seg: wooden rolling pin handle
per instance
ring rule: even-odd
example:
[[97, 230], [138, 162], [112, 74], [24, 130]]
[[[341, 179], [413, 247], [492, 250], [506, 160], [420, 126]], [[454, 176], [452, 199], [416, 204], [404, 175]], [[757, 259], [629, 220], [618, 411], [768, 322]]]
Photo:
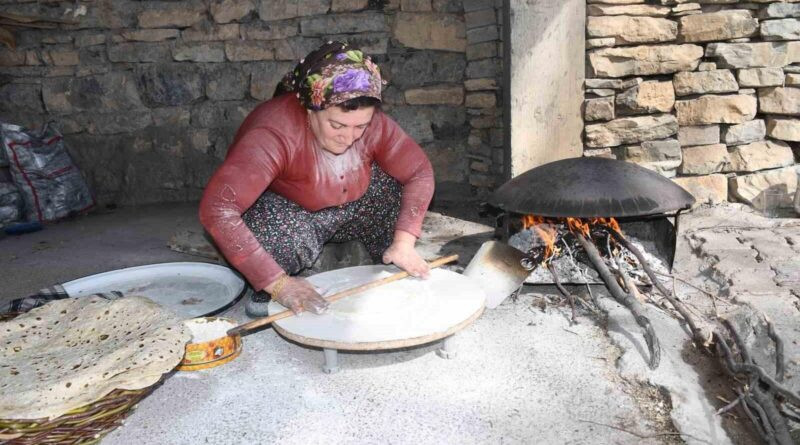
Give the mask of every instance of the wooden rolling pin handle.
[[[395, 281], [405, 278], [409, 276], [408, 272], [403, 271], [382, 279], [377, 280], [346, 290], [337, 293], [326, 298], [327, 302], [333, 302], [351, 295], [355, 294]], [[227, 335], [232, 336], [257, 328], [281, 319], [295, 315], [291, 310], [286, 310], [267, 317], [258, 319], [235, 327], [227, 331]], [[429, 263], [429, 267], [432, 269], [457, 260], [459, 255], [454, 254], [449, 256], [437, 258]]]

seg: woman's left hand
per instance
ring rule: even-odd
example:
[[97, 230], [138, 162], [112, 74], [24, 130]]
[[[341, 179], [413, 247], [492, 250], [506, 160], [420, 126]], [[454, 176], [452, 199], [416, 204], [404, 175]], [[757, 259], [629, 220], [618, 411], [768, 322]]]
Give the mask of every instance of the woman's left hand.
[[393, 243], [383, 254], [383, 262], [387, 264], [391, 263], [406, 271], [412, 276], [425, 279], [429, 278], [429, 265], [417, 252], [414, 247], [414, 243], [417, 239], [412, 235], [402, 231], [396, 231]]

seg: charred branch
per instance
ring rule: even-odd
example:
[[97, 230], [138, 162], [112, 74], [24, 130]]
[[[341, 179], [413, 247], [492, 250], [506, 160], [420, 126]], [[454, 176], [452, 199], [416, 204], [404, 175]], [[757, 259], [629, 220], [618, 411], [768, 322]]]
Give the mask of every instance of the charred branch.
[[694, 340], [698, 346], [706, 344], [709, 340], [698, 327], [694, 317], [690, 314], [686, 308], [672, 293], [668, 291], [658, 279], [641, 252], [629, 241], [620, 233], [613, 229], [609, 228], [609, 232], [613, 235], [614, 239], [618, 242], [634, 255], [645, 272], [653, 284], [664, 296], [680, 315], [688, 325]]
[[741, 395], [723, 407], [716, 411], [717, 416], [718, 415], [722, 415], [734, 408], [741, 403], [744, 397], [745, 396]]
[[789, 405], [784, 404], [781, 408], [781, 413], [784, 417], [793, 421], [797, 423], [800, 423], [800, 415], [790, 411], [790, 410], [787, 406]]
[[[744, 397], [745, 407], [749, 407], [751, 415], [751, 420], [756, 427], [764, 442], [770, 444], [768, 445], [778, 444], [775, 437], [774, 430], [767, 420], [767, 416], [762, 406], [755, 401], [752, 396], [745, 394]], [[755, 410], [755, 415], [752, 414]]]
[[731, 320], [723, 319], [722, 322], [730, 333], [739, 351], [739, 354], [743, 363], [752, 365], [753, 361], [745, 344], [741, 336], [730, 321]]
[[[791, 403], [797, 404], [798, 396], [785, 388], [773, 379], [760, 367], [755, 365], [743, 340], [738, 332], [729, 321], [725, 320], [723, 322], [731, 334], [736, 344], [743, 363], [736, 363], [731, 350], [725, 338], [715, 331], [714, 335], [717, 351], [724, 368], [732, 375], [747, 375], [750, 382], [746, 392], [741, 393], [744, 402], [742, 406], [745, 413], [751, 420], [764, 441], [770, 444], [789, 445], [793, 443], [785, 417], [782, 413], [774, 396], [779, 395]], [[762, 389], [762, 385], [768, 389]]]
[[785, 387], [770, 376], [760, 367], [756, 365], [748, 363], [734, 363], [731, 350], [725, 339], [717, 332], [714, 332], [714, 336], [720, 358], [723, 359], [729, 370], [734, 374], [742, 374], [757, 377], [764, 384], [768, 386], [770, 390], [780, 395], [785, 399], [796, 406], [800, 406], [800, 396]]
[[769, 425], [772, 429], [774, 440], [781, 445], [792, 445], [794, 444], [785, 418], [781, 415], [779, 410], [776, 405], [775, 399], [763, 391], [756, 385], [750, 389], [754, 400], [761, 406], [763, 413], [762, 424]]
[[780, 336], [777, 334], [771, 321], [766, 320], [768, 335], [775, 345], [775, 358], [776, 378], [779, 382], [783, 382], [785, 375], [784, 353], [783, 342]]
[[769, 387], [771, 391], [780, 395], [789, 402], [800, 407], [800, 396], [785, 387], [770, 376], [759, 366], [749, 363], [735, 363], [730, 348], [725, 340], [719, 333], [715, 332], [714, 335], [718, 349], [718, 353], [733, 374], [742, 374], [755, 377], [761, 380], [761, 382]]
[[742, 409], [750, 420], [756, 431], [764, 443], [772, 444], [773, 443], [764, 428], [750, 408], [750, 405], [754, 404], [751, 398], [747, 395], [740, 391], [738, 391], [740, 398], [744, 401], [741, 404]]
[[625, 306], [633, 315], [636, 321], [644, 330], [644, 335], [650, 354], [650, 360], [649, 365], [651, 369], [656, 369], [660, 361], [660, 348], [659, 343], [649, 319], [644, 314], [644, 308], [634, 296], [623, 291], [601, 257], [599, 252], [594, 245], [581, 234], [576, 234], [576, 238], [605, 283], [614, 299]]
[[567, 291], [560, 282], [557, 272], [552, 264], [548, 264], [548, 268], [553, 278], [555, 284], [559, 291], [568, 299], [571, 309], [571, 324], [577, 323], [576, 319], [575, 302], [574, 300], [575, 298], [571, 293]]

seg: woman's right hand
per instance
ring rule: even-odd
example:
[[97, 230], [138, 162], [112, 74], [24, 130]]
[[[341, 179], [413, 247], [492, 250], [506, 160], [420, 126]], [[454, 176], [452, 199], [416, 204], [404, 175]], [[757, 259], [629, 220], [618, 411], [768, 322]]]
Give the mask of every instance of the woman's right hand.
[[269, 290], [275, 290], [276, 284], [269, 285], [266, 290], [277, 302], [293, 311], [296, 314], [307, 311], [317, 314], [323, 314], [327, 309], [329, 304], [306, 279], [287, 276], [284, 283], [277, 291], [277, 295]]

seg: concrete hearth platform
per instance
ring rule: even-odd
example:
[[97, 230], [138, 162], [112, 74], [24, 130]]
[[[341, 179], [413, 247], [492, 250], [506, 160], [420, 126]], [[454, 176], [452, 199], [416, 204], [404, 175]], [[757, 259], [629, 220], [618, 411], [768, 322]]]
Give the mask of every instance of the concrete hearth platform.
[[[361, 443], [680, 443], [679, 436], [687, 443], [754, 443], [749, 429], [712, 413], [723, 404], [715, 396], [727, 396], [720, 371], [712, 362], [698, 357], [687, 345], [686, 336], [674, 319], [654, 309], [651, 314], [665, 349], [661, 369], [652, 373], [643, 367], [641, 333], [629, 315], [609, 299], [600, 299], [610, 315], [606, 321], [582, 312], [577, 325], [570, 326], [562, 299], [539, 287], [526, 287], [520, 295], [487, 312], [457, 337], [458, 357], [448, 361], [435, 355], [436, 344], [392, 352], [340, 354], [342, 372], [330, 376], [321, 372], [322, 352], [290, 343], [269, 328], [245, 337], [243, 356], [220, 368], [190, 373], [176, 373], [140, 404], [123, 426], [102, 441], [106, 444], [155, 443]], [[126, 208], [48, 226], [41, 232], [0, 240], [0, 267], [4, 276], [0, 299], [7, 300], [52, 284], [107, 270], [158, 262], [211, 260], [171, 251], [165, 246], [172, 235], [183, 230], [199, 230], [193, 204]], [[463, 267], [482, 241], [490, 237], [491, 227], [432, 213], [427, 217], [420, 249], [427, 258], [455, 252], [463, 256], [456, 269]], [[698, 257], [696, 243], [689, 245], [685, 237], [699, 234], [720, 219], [741, 219], [739, 208], [720, 214], [701, 209], [683, 221], [677, 255], [681, 276], [710, 291], [713, 280], [722, 281], [719, 274], [704, 279], [701, 266], [720, 246], [707, 241]], [[797, 294], [779, 291], [771, 301], [761, 293], [754, 305], [770, 301], [784, 312], [771, 312], [793, 353], [798, 335], [789, 322], [798, 315], [775, 302], [792, 305]], [[777, 249], [797, 246], [788, 242], [760, 250], [762, 256], [780, 263], [772, 276], [793, 284], [792, 269], [784, 266], [793, 257]], [[768, 242], [777, 222], [742, 223], [753, 243]], [[241, 302], [224, 314], [244, 322], [246, 318]], [[782, 220], [780, 230], [792, 230], [797, 220]], [[743, 298], [742, 293], [730, 292], [721, 296]], [[796, 375], [796, 360], [788, 370]]]

